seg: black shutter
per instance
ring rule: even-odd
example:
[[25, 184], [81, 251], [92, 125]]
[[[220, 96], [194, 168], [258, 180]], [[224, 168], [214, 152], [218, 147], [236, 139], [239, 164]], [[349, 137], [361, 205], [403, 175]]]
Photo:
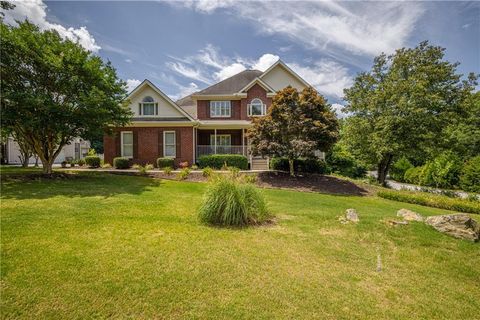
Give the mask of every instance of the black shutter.
[[141, 103], [137, 104], [139, 105], [139, 112], [138, 110], [139, 115], [142, 115], [142, 104]]
[[133, 130], [132, 135], [133, 133], [133, 157], [134, 159], [138, 159], [138, 134], [137, 130]]
[[176, 150], [176, 158], [181, 158], [181, 137], [181, 129], [176, 129], [175, 132]]
[[163, 157], [163, 130], [160, 129], [158, 132], [158, 155], [160, 158]]
[[155, 115], [158, 115], [158, 103], [155, 103]]

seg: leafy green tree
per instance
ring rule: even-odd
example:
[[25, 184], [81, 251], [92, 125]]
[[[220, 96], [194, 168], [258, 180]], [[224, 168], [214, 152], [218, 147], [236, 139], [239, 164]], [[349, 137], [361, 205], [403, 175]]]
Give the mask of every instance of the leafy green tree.
[[254, 119], [252, 128], [249, 129], [248, 136], [251, 140], [253, 155], [284, 157], [288, 159], [290, 174], [294, 176], [294, 159], [302, 157], [313, 158], [315, 150], [326, 151], [338, 140], [338, 121], [326, 100], [311, 87], [304, 89], [301, 93], [289, 86], [276, 94], [266, 116]]
[[52, 164], [64, 146], [75, 137], [95, 136], [109, 130], [110, 126], [121, 126], [127, 124], [132, 114], [126, 107], [126, 84], [117, 78], [116, 72], [110, 63], [104, 63], [100, 57], [93, 55], [78, 44], [61, 38], [56, 31], [40, 31], [38, 27], [26, 21], [16, 27], [0, 24], [2, 40], [1, 51], [1, 76], [2, 82], [1, 109], [1, 125], [16, 133], [23, 140], [27, 142], [42, 161], [44, 173], [52, 173]]
[[426, 159], [429, 155], [438, 155], [445, 142], [445, 128], [453, 121], [464, 121], [468, 113], [465, 109], [466, 102], [471, 96], [476, 84], [477, 76], [471, 73], [466, 80], [462, 80], [462, 75], [456, 73], [457, 64], [443, 60], [445, 48], [430, 45], [426, 40], [414, 48], [403, 48], [388, 56], [384, 54], [376, 57], [371, 71], [358, 74], [352, 87], [345, 90], [345, 100], [349, 103], [344, 110], [353, 114], [346, 122], [345, 139], [353, 153], [369, 164], [377, 166], [378, 180], [383, 185], [393, 159], [403, 156]]

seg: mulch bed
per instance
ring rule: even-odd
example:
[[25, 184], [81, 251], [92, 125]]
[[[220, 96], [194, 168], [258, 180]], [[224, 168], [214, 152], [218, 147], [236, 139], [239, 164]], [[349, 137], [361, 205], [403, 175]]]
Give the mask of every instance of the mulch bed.
[[316, 174], [311, 174], [303, 176], [299, 176], [291, 177], [288, 173], [280, 172], [263, 172], [258, 175], [257, 185], [261, 187], [271, 188], [288, 189], [306, 192], [314, 192], [334, 194], [364, 196], [370, 194], [370, 191], [350, 181], [331, 176]]

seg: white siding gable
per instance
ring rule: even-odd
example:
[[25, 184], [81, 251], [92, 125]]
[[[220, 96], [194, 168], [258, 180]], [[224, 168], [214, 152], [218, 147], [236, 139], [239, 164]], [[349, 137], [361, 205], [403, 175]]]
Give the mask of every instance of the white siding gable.
[[158, 114], [154, 117], [185, 117], [185, 115], [183, 114], [168, 101], [148, 85], [146, 85], [142, 88], [132, 96], [130, 98], [130, 107], [135, 117], [142, 117], [139, 114], [139, 103], [141, 103], [144, 97], [149, 96], [153, 98], [158, 105]]
[[300, 91], [307, 87], [303, 83], [288, 71], [280, 64], [277, 64], [275, 67], [262, 76], [262, 80], [276, 91], [282, 90], [289, 85], [296, 89]]

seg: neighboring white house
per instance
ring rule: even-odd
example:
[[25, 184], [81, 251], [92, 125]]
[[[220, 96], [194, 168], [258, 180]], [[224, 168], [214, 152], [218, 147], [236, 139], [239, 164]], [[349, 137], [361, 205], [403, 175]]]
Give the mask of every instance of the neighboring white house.
[[[86, 140], [79, 138], [74, 138], [70, 143], [63, 147], [57, 158], [55, 159], [55, 163], [60, 163], [65, 160], [79, 159], [83, 158], [87, 155], [90, 148], [90, 142]], [[11, 137], [7, 139], [6, 152], [6, 157], [8, 164], [21, 164], [20, 157], [20, 152], [19, 147], [15, 140]], [[35, 163], [35, 158], [31, 157], [29, 161], [31, 164]], [[41, 163], [40, 159], [38, 163]]]

